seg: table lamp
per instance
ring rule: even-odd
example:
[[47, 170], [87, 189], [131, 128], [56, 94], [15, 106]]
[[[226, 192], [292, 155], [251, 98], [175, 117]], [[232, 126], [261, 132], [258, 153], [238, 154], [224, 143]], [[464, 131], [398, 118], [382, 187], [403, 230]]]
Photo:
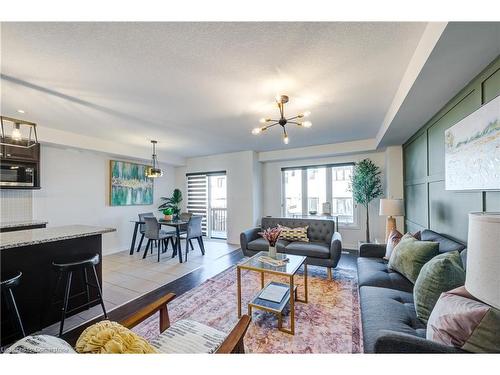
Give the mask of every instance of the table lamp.
[[481, 212], [469, 213], [467, 257], [466, 278], [465, 287], [468, 292], [476, 298], [500, 310], [500, 212], [495, 213]]
[[404, 216], [404, 204], [402, 199], [380, 199], [380, 205], [379, 216], [387, 216], [386, 233], [386, 242], [391, 232], [391, 231], [396, 229], [396, 221], [394, 216]]

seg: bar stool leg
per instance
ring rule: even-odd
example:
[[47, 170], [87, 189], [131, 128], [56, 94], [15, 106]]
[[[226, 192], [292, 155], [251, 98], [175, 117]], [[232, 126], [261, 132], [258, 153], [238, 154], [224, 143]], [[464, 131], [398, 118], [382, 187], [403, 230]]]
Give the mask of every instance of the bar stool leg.
[[[87, 269], [85, 268], [83, 269], [84, 273], [84, 279], [86, 291], [85, 290], [86, 294], [87, 302], [88, 304], [90, 301], [90, 292], [88, 278]], [[87, 306], [87, 310], [88, 309], [91, 307]]]
[[72, 274], [71, 270], [68, 274], [67, 278], [65, 291], [64, 298], [61, 311], [61, 320], [59, 333], [59, 337], [61, 337], [63, 332], [65, 318], [66, 316], [67, 307], [68, 307], [70, 291], [72, 278]]
[[99, 281], [98, 276], [95, 267], [96, 266], [92, 267], [96, 283], [98, 296], [99, 297], [101, 306], [103, 310], [104, 318], [106, 319], [108, 318], [104, 303], [102, 295], [102, 290]]
[[25, 332], [20, 315], [15, 300], [12, 290], [13, 289], [9, 289], [10, 301], [11, 307], [13, 311], [12, 311], [14, 314], [17, 321], [18, 328], [19, 328], [24, 338], [26, 336]]

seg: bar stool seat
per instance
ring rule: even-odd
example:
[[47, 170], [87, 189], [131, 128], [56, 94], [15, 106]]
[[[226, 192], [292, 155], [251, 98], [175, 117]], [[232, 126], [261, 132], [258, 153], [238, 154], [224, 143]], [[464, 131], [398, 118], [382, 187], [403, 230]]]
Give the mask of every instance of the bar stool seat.
[[[52, 265], [57, 272], [58, 270], [58, 277], [53, 296], [53, 304], [54, 304], [61, 281], [65, 275], [66, 277], [66, 284], [61, 309], [61, 320], [59, 332], [59, 336], [62, 336], [65, 318], [73, 312], [77, 310], [85, 307], [89, 308], [94, 303], [99, 302], [102, 308], [104, 314], [104, 318], [107, 318], [107, 314], [102, 296], [102, 292], [95, 266], [96, 267], [100, 262], [100, 258], [98, 254], [66, 262], [53, 261]], [[83, 275], [83, 282], [85, 290], [79, 293], [70, 296], [73, 274], [80, 271]], [[84, 294], [86, 295], [87, 302], [68, 310], [69, 300], [80, 296]], [[95, 289], [97, 293], [97, 298], [90, 300], [90, 291], [89, 286]], [[95, 284], [89, 283], [88, 270], [91, 270], [94, 277]]]
[[24, 328], [14, 296], [12, 289], [18, 286], [21, 282], [22, 272], [18, 271], [13, 275], [7, 277], [6, 279], [1, 281], [1, 292], [6, 304], [11, 322], [19, 331], [22, 335], [22, 338], [26, 336]]

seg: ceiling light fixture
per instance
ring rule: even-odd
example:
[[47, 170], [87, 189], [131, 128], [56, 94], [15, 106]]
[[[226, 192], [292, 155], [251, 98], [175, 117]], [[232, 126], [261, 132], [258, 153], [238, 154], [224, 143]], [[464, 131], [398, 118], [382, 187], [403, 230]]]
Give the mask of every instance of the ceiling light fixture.
[[25, 110], [21, 109], [18, 109], [17, 112], [23, 114], [25, 114]]
[[151, 140], [153, 150], [151, 166], [147, 167], [145, 175], [149, 178], [155, 178], [160, 177], [163, 175], [163, 171], [159, 168], [159, 164], [158, 159], [156, 153], [156, 147], [157, 141], [155, 140]]
[[[4, 116], [0, 116], [1, 128], [1, 138], [0, 145], [7, 145], [15, 147], [24, 148], [29, 148], [35, 146], [38, 142], [37, 135], [36, 124], [31, 122]], [[12, 129], [10, 136], [7, 131], [11, 125]], [[23, 137], [23, 129], [25, 129]]]
[[284, 105], [289, 101], [289, 97], [285, 95], [281, 95], [276, 97], [276, 101], [278, 108], [280, 112], [280, 118], [276, 120], [269, 118], [263, 118], [259, 120], [259, 122], [266, 125], [252, 129], [252, 134], [257, 135], [276, 125], [281, 125], [283, 132], [283, 140], [284, 144], [289, 144], [289, 138], [285, 127], [288, 123], [297, 125], [298, 126], [306, 128], [310, 128], [313, 124], [309, 121], [294, 121], [292, 120], [301, 119], [310, 116], [310, 111], [307, 111], [290, 118], [286, 118], [284, 112]]

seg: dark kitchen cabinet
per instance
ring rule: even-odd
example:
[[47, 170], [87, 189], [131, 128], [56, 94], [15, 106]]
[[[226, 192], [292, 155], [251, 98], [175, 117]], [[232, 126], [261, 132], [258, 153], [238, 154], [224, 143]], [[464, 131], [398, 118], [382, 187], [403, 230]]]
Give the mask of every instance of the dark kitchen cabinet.
[[41, 145], [37, 144], [28, 148], [12, 146], [10, 145], [5, 145], [1, 146], [0, 153], [2, 159], [7, 159], [27, 161], [38, 162], [40, 157], [40, 146]]

